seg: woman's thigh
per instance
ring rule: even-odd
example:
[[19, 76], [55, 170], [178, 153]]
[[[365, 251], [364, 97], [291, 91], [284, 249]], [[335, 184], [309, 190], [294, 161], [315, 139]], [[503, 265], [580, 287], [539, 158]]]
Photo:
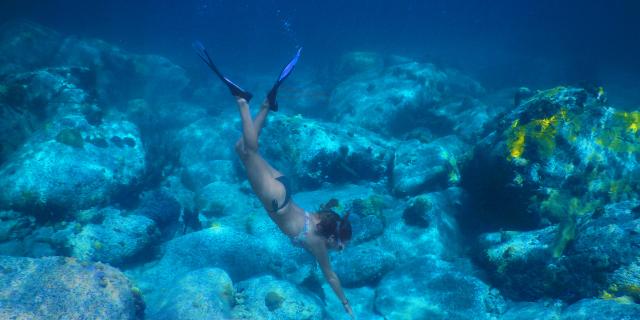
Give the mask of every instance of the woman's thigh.
[[274, 199], [281, 203], [284, 201], [285, 194], [284, 185], [274, 178], [281, 176], [282, 174], [269, 165], [259, 154], [255, 153], [250, 155], [249, 155], [243, 160], [248, 178], [254, 191], [266, 208], [268, 209]]

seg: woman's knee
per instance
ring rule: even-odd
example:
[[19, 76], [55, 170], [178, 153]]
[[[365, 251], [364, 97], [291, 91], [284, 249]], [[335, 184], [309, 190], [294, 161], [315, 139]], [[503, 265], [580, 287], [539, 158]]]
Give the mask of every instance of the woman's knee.
[[245, 152], [248, 151], [257, 152], [258, 150], [258, 144], [257, 140], [251, 139], [241, 139], [243, 140], [242, 142], [243, 148]]
[[243, 156], [252, 151], [254, 152], [257, 151], [257, 146], [253, 147], [250, 147], [250, 144], [245, 143], [243, 138], [240, 138], [235, 144], [235, 151], [238, 155]]

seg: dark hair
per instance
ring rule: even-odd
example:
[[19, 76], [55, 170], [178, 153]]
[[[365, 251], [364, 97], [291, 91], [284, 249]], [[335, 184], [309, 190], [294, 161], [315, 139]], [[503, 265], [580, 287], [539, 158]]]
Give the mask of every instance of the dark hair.
[[325, 209], [318, 212], [318, 214], [320, 221], [316, 226], [316, 233], [328, 239], [332, 236], [334, 236], [336, 240], [341, 242], [345, 242], [350, 240], [352, 236], [352, 229], [351, 224], [348, 220], [348, 213], [342, 218], [334, 211]]

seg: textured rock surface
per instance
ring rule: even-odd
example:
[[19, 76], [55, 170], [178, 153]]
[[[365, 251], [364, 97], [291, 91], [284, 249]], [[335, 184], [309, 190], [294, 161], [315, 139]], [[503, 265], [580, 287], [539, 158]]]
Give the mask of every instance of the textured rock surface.
[[72, 255], [82, 260], [99, 261], [115, 265], [119, 265], [130, 260], [152, 245], [155, 237], [157, 237], [158, 233], [155, 223], [150, 219], [144, 216], [136, 215], [121, 216], [117, 211], [106, 217], [104, 221], [100, 224], [89, 224], [83, 227], [81, 231], [69, 239], [69, 243]]
[[0, 169], [0, 188], [5, 191], [0, 194], [0, 205], [5, 207], [33, 209], [38, 208], [51, 208], [63, 211], [85, 209], [95, 205], [105, 204], [116, 193], [124, 187], [135, 182], [142, 174], [145, 165], [144, 150], [135, 125], [125, 121], [107, 121], [97, 126], [91, 125], [83, 116], [69, 115], [57, 119], [38, 133], [33, 135]]
[[53, 257], [38, 259], [6, 257], [0, 255], [0, 318], [7, 319], [142, 319], [144, 308], [141, 298], [121, 272], [107, 265], [102, 264], [80, 263], [73, 258]]
[[377, 312], [388, 318], [399, 319], [418, 319], [425, 318], [448, 319], [490, 319], [501, 313], [504, 307], [504, 302], [500, 294], [478, 279], [461, 270], [457, 270], [452, 264], [432, 257], [424, 257], [415, 259], [387, 274], [380, 283], [376, 291], [375, 306]]
[[492, 233], [481, 236], [480, 245], [483, 249], [479, 254], [479, 258], [488, 268], [496, 286], [500, 288], [505, 296], [520, 300], [529, 300], [547, 297], [559, 298], [572, 302], [581, 299], [600, 295], [604, 292], [611, 297], [629, 295], [632, 288], [640, 287], [639, 277], [634, 276], [634, 263], [640, 256], [637, 247], [640, 243], [640, 238], [637, 231], [640, 226], [640, 221], [631, 209], [637, 207], [637, 202], [609, 205], [604, 209], [601, 217], [586, 216], [579, 220], [572, 243], [566, 247], [561, 257], [553, 258], [553, 248], [559, 240], [558, 227], [554, 226], [539, 230], [526, 232], [512, 232]]
[[[382, 67], [378, 61], [380, 57], [373, 54], [354, 53], [344, 59], [343, 66], [354, 71], [352, 76], [338, 85], [333, 92], [329, 107], [334, 120], [339, 123], [357, 125], [380, 134], [397, 136], [418, 134], [423, 135], [444, 136], [458, 131], [466, 137], [478, 132], [486, 122], [495, 116], [490, 109], [471, 98], [484, 92], [482, 87], [475, 81], [452, 70], [445, 70], [437, 68], [433, 65], [398, 59], [388, 59], [389, 64]], [[371, 69], [364, 67], [366, 65], [377, 65]]]
[[230, 318], [230, 310], [232, 305], [235, 304], [235, 292], [230, 278], [223, 270], [214, 268], [205, 268], [191, 271], [176, 281], [173, 286], [154, 296], [146, 296], [145, 298], [150, 308], [147, 310], [148, 318], [153, 319], [180, 320], [219, 319], [226, 319]]
[[458, 164], [463, 157], [468, 147], [459, 139], [454, 136], [448, 136], [433, 141], [427, 144], [414, 140], [404, 142], [396, 149], [392, 175], [393, 187], [393, 191], [399, 195], [414, 195], [422, 192], [435, 191], [439, 189], [444, 189], [451, 185], [456, 185], [460, 179]]
[[365, 181], [376, 181], [386, 178], [391, 156], [391, 144], [372, 133], [355, 127], [348, 127], [306, 119], [299, 116], [288, 117], [279, 114], [273, 115], [261, 138], [261, 145], [265, 157], [272, 162], [274, 167], [280, 168], [293, 179], [294, 183], [306, 188], [314, 189], [327, 182], [332, 183], [341, 183]]
[[640, 306], [633, 303], [622, 303], [610, 300], [592, 299], [586, 299], [578, 302], [567, 307], [562, 314], [560, 319], [565, 320], [594, 320], [598, 319], [609, 320], [630, 320], [640, 318]]
[[[164, 256], [140, 277], [141, 282], [146, 282], [149, 288], [162, 284], [169, 284], [176, 278], [190, 271], [202, 268], [214, 267], [224, 269], [234, 281], [240, 281], [260, 274], [271, 273], [284, 277], [294, 278], [306, 276], [311, 266], [309, 256], [301, 250], [292, 247], [284, 236], [271, 239], [265, 239], [234, 230], [231, 226], [223, 225], [216, 225], [202, 230], [175, 238], [167, 243]], [[141, 288], [147, 288], [146, 284], [141, 284]]]
[[312, 297], [307, 295], [292, 284], [285, 281], [275, 279], [270, 276], [263, 276], [244, 281], [237, 284], [236, 289], [242, 292], [238, 298], [238, 305], [235, 306], [232, 312], [232, 318], [237, 319], [269, 319], [278, 320], [282, 319], [301, 320], [323, 319], [323, 312], [317, 300]]
[[332, 264], [344, 287], [374, 286], [384, 275], [395, 267], [396, 261], [395, 256], [385, 251], [378, 246], [363, 244], [358, 246], [348, 247], [342, 252], [332, 255]]
[[491, 229], [532, 229], [540, 227], [540, 223], [547, 220], [555, 223], [571, 220], [604, 204], [638, 197], [640, 171], [636, 165], [640, 148], [637, 132], [640, 119], [638, 112], [619, 111], [605, 104], [598, 96], [579, 88], [558, 87], [545, 91], [541, 91], [501, 118], [496, 123], [496, 129], [476, 146], [474, 156], [463, 172], [463, 185], [470, 193], [478, 209], [473, 216], [464, 217], [469, 225]]

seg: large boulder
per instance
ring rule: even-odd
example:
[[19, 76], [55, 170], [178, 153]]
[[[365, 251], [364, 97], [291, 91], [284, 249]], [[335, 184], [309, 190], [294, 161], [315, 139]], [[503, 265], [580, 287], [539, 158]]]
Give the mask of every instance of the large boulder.
[[133, 276], [145, 294], [155, 291], [164, 286], [170, 286], [175, 280], [191, 271], [203, 268], [219, 268], [225, 270], [234, 282], [241, 281], [258, 275], [270, 273], [294, 281], [301, 281], [311, 272], [312, 262], [310, 255], [292, 246], [286, 238], [272, 229], [270, 237], [264, 236], [260, 237], [236, 230], [231, 225], [216, 223], [205, 229], [178, 237], [166, 243], [164, 253], [161, 259], [143, 270], [137, 270]]
[[180, 278], [170, 287], [155, 296], [145, 296], [148, 307], [147, 313], [151, 319], [179, 320], [224, 319], [229, 318], [231, 306], [235, 304], [235, 292], [232, 281], [223, 270], [214, 268], [205, 268], [192, 271]]
[[[488, 270], [493, 284], [501, 290], [505, 296], [518, 300], [533, 300], [549, 297], [561, 299], [569, 302], [600, 295], [611, 298], [629, 296], [635, 299], [639, 298], [636, 288], [640, 287], [640, 273], [636, 263], [640, 255], [637, 248], [640, 244], [640, 237], [637, 231], [640, 226], [640, 216], [637, 202], [625, 202], [607, 206], [602, 210], [582, 217], [572, 226], [552, 226], [539, 230], [524, 232], [507, 231], [485, 234], [480, 237], [479, 245], [481, 249], [477, 254], [479, 261]], [[565, 250], [559, 251], [559, 246]]]
[[23, 72], [40, 68], [50, 65], [51, 59], [58, 51], [62, 37], [59, 33], [41, 26], [34, 23], [23, 21], [15, 21], [4, 23], [0, 28], [0, 64], [0, 77], [7, 74]]
[[381, 281], [376, 290], [375, 307], [377, 312], [388, 318], [399, 319], [470, 319], [490, 319], [501, 313], [504, 307], [504, 302], [497, 291], [453, 264], [430, 256], [414, 259], [402, 266], [387, 274]]
[[163, 57], [152, 55], [141, 55], [131, 54], [104, 41], [93, 39], [81, 39], [72, 36], [66, 37], [44, 27], [29, 22], [19, 21], [6, 24], [0, 28], [0, 43], [1, 61], [0, 75], [30, 71], [45, 67], [81, 67], [91, 70], [90, 79], [97, 95], [103, 102], [120, 103], [136, 98], [147, 98], [152, 102], [178, 98], [189, 82], [185, 70]]
[[40, 128], [53, 116], [57, 113], [79, 113], [85, 115], [90, 123], [96, 123], [101, 122], [101, 110], [93, 103], [90, 95], [87, 90], [90, 89], [84, 79], [89, 70], [82, 68], [61, 68], [47, 68], [34, 71], [10, 74], [3, 78], [0, 84], [0, 108], [2, 116], [0, 120], [0, 128], [4, 134], [0, 138], [0, 164], [6, 160], [30, 138], [32, 134]]
[[495, 124], [493, 132], [487, 136], [476, 146], [473, 158], [465, 167], [462, 174], [462, 184], [470, 193], [477, 209], [472, 216], [462, 219], [470, 232], [486, 230], [511, 229], [535, 229], [546, 223], [568, 222], [605, 204], [638, 197], [640, 171], [638, 163], [640, 113], [618, 110], [606, 104], [602, 91], [594, 92], [579, 88], [558, 87], [553, 89], [542, 91], [523, 101], [519, 106], [502, 116]]
[[105, 121], [98, 125], [91, 125], [84, 116], [71, 114], [57, 117], [38, 133], [33, 135], [0, 169], [0, 203], [0, 207], [32, 210], [40, 208], [48, 208], [46, 214], [84, 209], [105, 203], [128, 186], [136, 183], [143, 173], [145, 166], [144, 149], [135, 126], [127, 121]]
[[74, 258], [52, 257], [37, 259], [0, 256], [0, 318], [7, 319], [143, 319], [144, 305], [138, 291], [133, 288], [128, 280], [120, 271], [105, 264], [79, 263]]
[[239, 283], [235, 286], [239, 292], [237, 304], [232, 311], [232, 319], [248, 319], [301, 320], [323, 319], [323, 311], [319, 304], [318, 300], [288, 282], [276, 279], [271, 276], [261, 276], [263, 277], [253, 278]]
[[466, 194], [461, 188], [453, 187], [443, 191], [429, 193], [410, 198], [402, 204], [397, 206], [394, 210], [389, 210], [387, 217], [388, 224], [383, 235], [379, 239], [379, 246], [396, 256], [397, 261], [409, 261], [427, 255], [432, 255], [440, 257], [458, 257], [462, 253], [464, 237], [461, 233], [458, 225], [457, 218], [466, 207]]
[[395, 256], [376, 245], [368, 244], [362, 244], [355, 246], [348, 246], [344, 251], [332, 255], [332, 265], [342, 284], [345, 287], [375, 286], [382, 277], [396, 266], [396, 260]]
[[612, 300], [592, 299], [584, 299], [569, 306], [563, 312], [560, 318], [562, 320], [630, 320], [640, 318], [640, 305], [632, 303], [626, 303]]
[[371, 132], [355, 127], [315, 121], [298, 116], [289, 117], [281, 114], [272, 115], [261, 137], [261, 147], [265, 156], [274, 166], [291, 177], [295, 185], [305, 188], [319, 188], [324, 182], [335, 183], [358, 182], [363, 180], [376, 181], [386, 178], [392, 154], [390, 143]]
[[533, 319], [546, 320], [555, 320], [559, 319], [564, 305], [561, 301], [540, 301], [536, 302], [523, 302], [511, 303], [507, 310], [505, 312], [499, 319], [506, 320]]
[[452, 185], [456, 185], [460, 179], [460, 174], [458, 166], [466, 152], [468, 148], [466, 144], [456, 137], [452, 135], [435, 140], [429, 143], [423, 143], [417, 140], [410, 140], [399, 145], [395, 152], [392, 175], [392, 187], [395, 194], [402, 195], [415, 195], [421, 192], [434, 191], [440, 189], [444, 189]]
[[118, 210], [114, 210], [99, 224], [89, 224], [83, 227], [80, 232], [72, 236], [69, 240], [69, 244], [73, 256], [82, 260], [95, 261], [99, 261], [115, 265], [120, 265], [125, 262], [129, 262], [140, 253], [151, 246], [157, 235], [157, 229], [154, 221], [144, 216], [136, 215], [132, 215], [122, 216]]
[[237, 182], [237, 157], [234, 152], [234, 144], [241, 135], [239, 131], [240, 125], [227, 116], [222, 115], [217, 117], [209, 117], [201, 119], [180, 130], [176, 137], [176, 144], [180, 146], [179, 157], [179, 164], [184, 168], [181, 177], [184, 184], [193, 191], [198, 192], [204, 187], [211, 183], [220, 181], [230, 183]]
[[484, 124], [494, 116], [495, 112], [472, 98], [481, 94], [485, 91], [477, 82], [455, 71], [438, 68], [432, 64], [420, 63], [406, 59], [387, 59], [387, 63], [382, 65], [380, 57], [373, 54], [352, 54], [350, 59], [342, 59], [345, 72], [353, 75], [338, 85], [333, 92], [329, 106], [333, 118], [336, 122], [360, 126], [380, 134], [401, 136], [417, 130], [428, 135], [443, 136], [456, 132], [468, 137], [480, 130]]

